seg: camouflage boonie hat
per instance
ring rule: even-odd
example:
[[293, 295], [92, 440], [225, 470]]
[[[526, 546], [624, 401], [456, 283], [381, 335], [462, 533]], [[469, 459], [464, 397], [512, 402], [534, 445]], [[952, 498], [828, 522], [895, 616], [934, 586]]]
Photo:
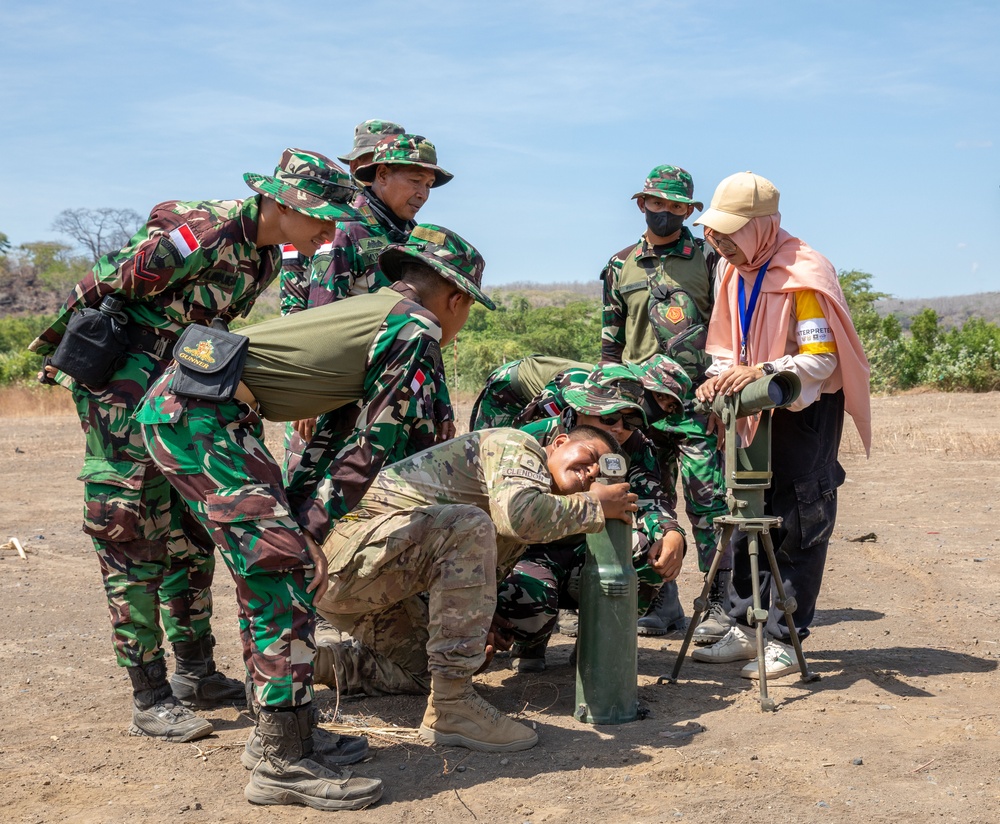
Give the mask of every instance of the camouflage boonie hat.
[[437, 155], [435, 145], [421, 135], [399, 134], [383, 138], [375, 145], [373, 158], [370, 162], [357, 168], [354, 177], [365, 183], [373, 183], [378, 165], [415, 165], [434, 171], [435, 179], [432, 188], [443, 185], [452, 179], [453, 175], [437, 165]]
[[633, 368], [627, 365], [617, 364], [606, 364], [597, 367], [587, 378], [581, 386], [564, 389], [563, 398], [567, 404], [581, 414], [601, 416], [620, 411], [633, 410], [640, 415], [645, 426], [647, 421], [643, 407], [644, 389]]
[[320, 154], [299, 149], [288, 148], [284, 152], [272, 176], [250, 173], [243, 174], [244, 180], [251, 189], [271, 198], [280, 203], [312, 217], [327, 220], [360, 220], [361, 216], [350, 204], [358, 192], [349, 174], [328, 158]]
[[701, 212], [703, 208], [703, 202], [693, 200], [694, 189], [693, 180], [690, 174], [682, 168], [670, 165], [661, 165], [654, 168], [646, 178], [643, 190], [633, 195], [632, 199], [648, 196], [658, 197], [664, 199], [692, 205]]
[[632, 367], [638, 375], [643, 386], [651, 392], [665, 394], [674, 398], [682, 408], [685, 400], [691, 396], [693, 382], [684, 367], [666, 355], [658, 354], [641, 364], [637, 364]]
[[373, 119], [365, 121], [357, 125], [355, 129], [353, 147], [351, 151], [337, 158], [342, 162], [348, 164], [362, 155], [372, 151], [377, 143], [385, 136], [404, 134], [406, 130], [401, 125], [392, 122]]
[[495, 304], [481, 291], [482, 279], [485, 261], [479, 252], [456, 233], [443, 227], [431, 224], [418, 224], [413, 230], [405, 243], [390, 244], [380, 254], [378, 260], [382, 272], [392, 281], [400, 279], [402, 266], [410, 258], [430, 267], [437, 273], [490, 310], [496, 309]]

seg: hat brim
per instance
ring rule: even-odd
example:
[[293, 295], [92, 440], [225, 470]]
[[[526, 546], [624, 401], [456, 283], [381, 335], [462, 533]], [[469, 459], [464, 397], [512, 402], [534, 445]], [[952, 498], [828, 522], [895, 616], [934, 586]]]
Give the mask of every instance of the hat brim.
[[420, 254], [417, 250], [399, 247], [385, 249], [379, 256], [379, 266], [384, 274], [393, 282], [398, 281], [401, 276], [402, 265], [409, 260], [418, 262], [431, 268], [445, 279], [486, 307], [491, 310], [497, 309], [495, 303], [467, 278], [446, 264], [433, 257]]
[[661, 199], [682, 203], [694, 206], [698, 211], [702, 211], [704, 208], [703, 202], [694, 200], [683, 196], [672, 196], [659, 191], [642, 191], [633, 195], [631, 199], [635, 199], [648, 196], [657, 197]]
[[[253, 173], [246, 173], [243, 177], [249, 188], [301, 213], [323, 220], [363, 221], [362, 216], [348, 203], [336, 203], [280, 182], [269, 176]], [[353, 201], [354, 193], [349, 196]]]
[[338, 157], [338, 160], [345, 164], [349, 164], [352, 161], [365, 154], [371, 154], [374, 150], [374, 143], [370, 146], [356, 147], [346, 154]]
[[726, 212], [711, 207], [694, 221], [692, 225], [703, 225], [719, 233], [729, 235], [737, 231], [747, 224], [751, 218]]
[[645, 425], [649, 425], [644, 411], [640, 405], [623, 399], [611, 402], [598, 402], [589, 397], [585, 390], [568, 388], [563, 391], [563, 398], [566, 404], [582, 414], [601, 416], [624, 410], [635, 410], [642, 418]]
[[374, 181], [378, 165], [401, 166], [407, 165], [417, 166], [431, 170], [435, 175], [435, 180], [430, 188], [435, 188], [445, 184], [454, 178], [453, 174], [434, 164], [405, 160], [391, 160], [374, 162], [358, 167], [354, 174], [358, 180], [369, 184]]

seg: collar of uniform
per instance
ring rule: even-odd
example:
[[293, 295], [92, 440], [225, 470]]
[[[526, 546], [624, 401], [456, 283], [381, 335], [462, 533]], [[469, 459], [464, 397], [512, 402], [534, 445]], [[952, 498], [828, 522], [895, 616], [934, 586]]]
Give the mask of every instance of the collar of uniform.
[[420, 305], [423, 305], [418, 294], [414, 288], [410, 285], [400, 281], [396, 281], [389, 288], [400, 293], [406, 298]]
[[635, 251], [636, 261], [645, 258], [654, 258], [674, 256], [689, 259], [693, 257], [695, 252], [695, 239], [687, 226], [683, 226], [680, 238], [661, 255], [655, 254], [644, 233]]
[[[259, 254], [256, 244], [258, 232], [258, 223], [260, 212], [260, 201], [263, 196], [259, 194], [243, 201], [239, 209], [238, 214], [243, 235], [246, 239]], [[278, 248], [280, 254], [280, 246]]]

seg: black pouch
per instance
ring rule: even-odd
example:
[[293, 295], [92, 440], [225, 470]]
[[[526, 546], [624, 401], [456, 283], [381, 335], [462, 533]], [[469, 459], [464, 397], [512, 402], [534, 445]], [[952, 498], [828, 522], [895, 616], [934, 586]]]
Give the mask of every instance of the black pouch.
[[178, 367], [170, 382], [170, 389], [175, 395], [205, 400], [224, 402], [232, 400], [239, 384], [246, 358], [249, 342], [249, 338], [229, 332], [221, 321], [217, 320], [209, 327], [193, 325], [186, 328], [175, 345], [173, 355]]
[[95, 308], [87, 307], [74, 312], [67, 324], [66, 330], [49, 363], [91, 389], [100, 390], [107, 385], [111, 377], [125, 362], [129, 346], [129, 340], [123, 316], [117, 317]]

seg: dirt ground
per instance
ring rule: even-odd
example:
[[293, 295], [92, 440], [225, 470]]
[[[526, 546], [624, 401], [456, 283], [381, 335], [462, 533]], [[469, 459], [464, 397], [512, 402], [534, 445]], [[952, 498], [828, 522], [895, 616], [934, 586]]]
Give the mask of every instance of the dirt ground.
[[[995, 822], [1000, 820], [1000, 778], [998, 575], [1000, 568], [1000, 395], [923, 394], [875, 399], [875, 451], [867, 462], [852, 429], [840, 456], [848, 474], [813, 635], [806, 644], [806, 658], [823, 679], [803, 684], [795, 674], [769, 683], [778, 711], [761, 713], [755, 683], [739, 678], [739, 665], [684, 664], [679, 684], [656, 686], [657, 676], [671, 671], [681, 638], [640, 639], [639, 695], [649, 717], [617, 727], [592, 727], [573, 720], [574, 672], [567, 661], [573, 640], [555, 636], [546, 673], [517, 676], [503, 660], [476, 680], [489, 701], [536, 724], [540, 741], [533, 750], [506, 755], [429, 748], [407, 737], [422, 716], [423, 699], [410, 697], [341, 702], [342, 719], [369, 733], [375, 756], [358, 771], [383, 778], [387, 789], [376, 807], [340, 816], [359, 822], [727, 822]], [[99, 574], [89, 541], [80, 531], [82, 439], [74, 416], [0, 419], [0, 543], [16, 535], [27, 549], [27, 561], [10, 549], [0, 550], [0, 818], [12, 822], [318, 821], [329, 815], [304, 808], [254, 808], [242, 799], [247, 776], [237, 757], [251, 722], [234, 709], [207, 713], [218, 733], [194, 746], [126, 736], [131, 703], [127, 675], [114, 664]], [[217, 657], [221, 668], [238, 677], [241, 668], [233, 587], [221, 564], [216, 590]], [[679, 579], [685, 604], [697, 594], [700, 577], [691, 563]], [[320, 706], [332, 711], [335, 697], [322, 687], [316, 695]], [[853, 542], [871, 532], [877, 541]]]

